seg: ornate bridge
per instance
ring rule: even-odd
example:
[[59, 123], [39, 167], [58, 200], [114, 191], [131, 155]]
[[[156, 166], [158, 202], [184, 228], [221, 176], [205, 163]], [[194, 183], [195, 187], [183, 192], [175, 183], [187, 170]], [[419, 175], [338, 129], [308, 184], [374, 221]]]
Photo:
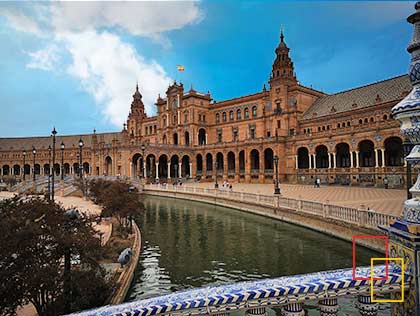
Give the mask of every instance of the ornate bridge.
[[[227, 316], [231, 311], [244, 310], [250, 315], [266, 315], [266, 307], [280, 307], [284, 316], [304, 316], [303, 302], [317, 300], [321, 316], [336, 316], [339, 309], [337, 298], [351, 296], [356, 298], [356, 304], [362, 316], [376, 315], [379, 304], [371, 302], [369, 277], [370, 273], [370, 267], [363, 267], [356, 270], [356, 275], [367, 280], [352, 280], [352, 269], [345, 269], [312, 273], [308, 274], [232, 284], [214, 287], [207, 287], [173, 293], [169, 295], [112, 306], [107, 306], [76, 314], [73, 316], [124, 316], [193, 315], [219, 315]], [[373, 274], [375, 278], [384, 280], [373, 281], [374, 296], [390, 293], [401, 292], [402, 278], [401, 268], [397, 265], [389, 264], [387, 275], [385, 265], [374, 267]], [[406, 284], [410, 282], [410, 277], [405, 275], [404, 280]]]

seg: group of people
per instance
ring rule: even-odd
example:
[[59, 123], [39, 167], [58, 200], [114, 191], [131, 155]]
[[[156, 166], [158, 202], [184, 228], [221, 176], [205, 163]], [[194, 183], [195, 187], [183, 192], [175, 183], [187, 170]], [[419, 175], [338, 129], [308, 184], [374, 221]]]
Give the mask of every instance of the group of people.
[[232, 184], [225, 180], [224, 181], [222, 184], [221, 189], [223, 191], [227, 191], [228, 189], [231, 193], [233, 191], [233, 187]]

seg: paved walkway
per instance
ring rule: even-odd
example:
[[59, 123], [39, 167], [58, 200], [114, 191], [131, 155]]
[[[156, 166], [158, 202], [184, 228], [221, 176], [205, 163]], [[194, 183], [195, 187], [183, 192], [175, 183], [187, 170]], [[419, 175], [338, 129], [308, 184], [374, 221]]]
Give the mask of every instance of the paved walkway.
[[[315, 188], [310, 185], [303, 185], [281, 184], [280, 187], [282, 195], [286, 197], [321, 202], [366, 209], [367, 207], [371, 210], [388, 214], [401, 215], [403, 203], [406, 198], [406, 190], [355, 187], [341, 186], [321, 186], [321, 188]], [[256, 184], [234, 183], [233, 190], [242, 192], [257, 193], [268, 195], [273, 194], [274, 188], [272, 184]], [[214, 188], [214, 182], [206, 182], [202, 183], [187, 183], [184, 185], [210, 188]], [[222, 183], [218, 183], [220, 189]]]

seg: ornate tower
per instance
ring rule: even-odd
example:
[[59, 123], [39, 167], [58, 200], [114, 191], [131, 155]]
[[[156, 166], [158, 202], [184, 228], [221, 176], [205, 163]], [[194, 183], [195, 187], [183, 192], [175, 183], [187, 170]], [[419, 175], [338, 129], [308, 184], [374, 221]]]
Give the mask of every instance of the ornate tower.
[[297, 84], [297, 80], [294, 71], [294, 67], [293, 62], [289, 55], [290, 50], [285, 43], [284, 38], [283, 30], [281, 30], [280, 38], [280, 42], [275, 51], [276, 55], [276, 58], [272, 66], [272, 71], [270, 77], [270, 85], [272, 86], [277, 84], [275, 83], [279, 83], [289, 85]]
[[133, 100], [131, 104], [131, 107], [127, 122], [127, 127], [130, 137], [137, 137], [141, 136], [141, 124], [143, 120], [148, 117], [145, 112], [145, 108], [142, 100], [142, 96], [138, 89], [138, 85], [137, 83], [135, 92], [133, 95]]

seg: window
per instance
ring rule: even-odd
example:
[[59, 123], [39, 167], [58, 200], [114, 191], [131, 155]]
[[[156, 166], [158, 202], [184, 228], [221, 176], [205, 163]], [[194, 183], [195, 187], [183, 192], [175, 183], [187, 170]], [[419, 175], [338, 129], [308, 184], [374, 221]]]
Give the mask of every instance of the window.
[[187, 123], [188, 121], [188, 112], [185, 112], [184, 115], [184, 123]]
[[289, 135], [292, 136], [296, 135], [295, 134], [295, 129], [290, 129], [289, 131]]
[[255, 105], [252, 109], [252, 116], [255, 117], [257, 116], [257, 108]]
[[241, 120], [241, 111], [239, 108], [237, 111], [237, 120]]
[[363, 123], [362, 119], [359, 119], [359, 124], [362, 124]]
[[318, 132], [322, 131], [321, 130], [321, 127], [318, 126]]
[[247, 119], [249, 118], [249, 111], [247, 107], [244, 112], [244, 118]]
[[235, 129], [233, 131], [233, 141], [237, 141], [238, 139], [238, 131], [239, 130]]
[[173, 118], [173, 123], [175, 126], [177, 122], [176, 119], [176, 115], [174, 115]]
[[339, 122], [337, 125], [337, 128], [340, 128], [341, 126]]
[[166, 115], [165, 117], [164, 115], [163, 120], [163, 126], [166, 127], [167, 125]]
[[364, 123], [368, 123], [368, 119], [366, 117], [364, 120]]
[[250, 137], [251, 139], [255, 139], [255, 129], [253, 126], [250, 130]]
[[217, 139], [218, 143], [221, 143], [222, 141], [222, 131], [219, 130], [217, 133]]
[[290, 96], [289, 103], [290, 106], [294, 106], [295, 104], [295, 100], [294, 96]]
[[157, 126], [155, 124], [154, 128], [154, 132], [156, 135], [157, 131]]
[[234, 120], [234, 115], [233, 111], [230, 111], [229, 114], [229, 120], [232, 121]]
[[200, 122], [202, 118], [202, 117], [200, 113], [198, 119]]
[[387, 114], [384, 114], [383, 116], [383, 120], [387, 120], [388, 118]]
[[223, 122], [226, 122], [227, 121], [227, 117], [226, 112], [223, 112], [222, 116], [223, 118]]
[[281, 121], [279, 120], [277, 120], [277, 128], [281, 128]]
[[220, 115], [218, 112], [216, 115], [216, 123], [217, 125], [220, 121]]
[[370, 122], [374, 122], [374, 118], [372, 116], [370, 119]]
[[148, 127], [145, 127], [145, 135], [148, 135]]
[[348, 128], [349, 127], [351, 126], [351, 122], [349, 120], [347, 123]]
[[267, 131], [267, 137], [270, 138], [271, 136], [271, 132], [269, 131]]
[[206, 119], [206, 116], [204, 114], [203, 116], [203, 120], [205, 123]]

